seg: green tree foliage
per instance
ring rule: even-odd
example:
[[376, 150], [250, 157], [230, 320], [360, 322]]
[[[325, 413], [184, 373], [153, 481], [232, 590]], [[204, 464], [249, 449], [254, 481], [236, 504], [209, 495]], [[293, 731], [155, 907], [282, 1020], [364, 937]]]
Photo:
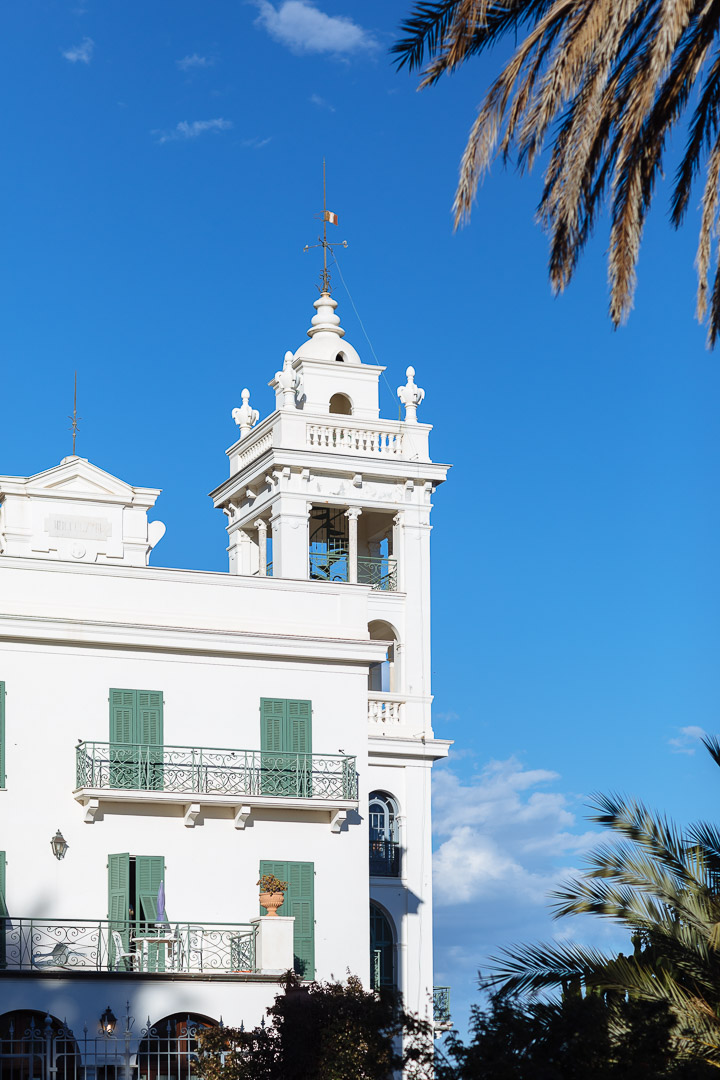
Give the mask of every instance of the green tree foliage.
[[[588, 869], [555, 894], [555, 917], [587, 913], [610, 919], [632, 932], [634, 955], [611, 957], [572, 943], [529, 944], [502, 952], [490, 981], [509, 992], [528, 992], [561, 985], [570, 978], [581, 978], [586, 986], [630, 996], [633, 1001], [667, 1005], [674, 1022], [673, 1037], [677, 1046], [703, 1055], [709, 1063], [720, 1065], [720, 830], [702, 822], [684, 831], [639, 803], [605, 795], [596, 799], [593, 819], [611, 832], [611, 841], [590, 852]], [[705, 745], [720, 766], [720, 742], [709, 738]]]
[[465, 1045], [455, 1032], [447, 1039], [447, 1061], [437, 1065], [437, 1080], [639, 1080], [716, 1080], [717, 1070], [701, 1061], [679, 1057], [673, 1036], [674, 1021], [666, 1004], [638, 1002], [625, 998], [613, 1000], [604, 994], [575, 992], [564, 994], [559, 1002], [527, 1002], [501, 993], [493, 996], [487, 1009], [472, 1007], [469, 1042]]
[[364, 990], [359, 979], [351, 975], [346, 981], [302, 983], [292, 971], [284, 976], [284, 989], [267, 1012], [271, 1022], [249, 1031], [230, 1028], [214, 1028], [201, 1033], [198, 1071], [202, 1080], [387, 1080], [400, 1071], [409, 1080], [428, 1080], [432, 1077], [433, 1043], [432, 1026], [403, 1012], [393, 994], [378, 994]]

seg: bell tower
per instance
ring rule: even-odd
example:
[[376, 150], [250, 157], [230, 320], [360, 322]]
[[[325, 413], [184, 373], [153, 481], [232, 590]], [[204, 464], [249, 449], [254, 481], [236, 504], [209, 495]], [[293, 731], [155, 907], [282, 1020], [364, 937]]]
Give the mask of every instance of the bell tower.
[[[263, 578], [310, 579], [321, 589], [326, 581], [340, 582], [367, 590], [370, 634], [382, 640], [393, 640], [392, 661], [375, 676], [386, 696], [402, 696], [404, 716], [393, 716], [408, 735], [430, 735], [430, 520], [432, 492], [446, 477], [448, 467], [431, 462], [428, 445], [431, 426], [418, 421], [417, 413], [424, 397], [412, 367], [406, 368], [406, 382], [396, 390], [404, 411], [404, 421], [380, 418], [379, 379], [385, 368], [363, 362], [354, 347], [347, 341], [325, 276], [305, 343], [294, 352], [285, 352], [282, 367], [268, 384], [275, 392], [275, 410], [263, 419], [250, 405], [248, 389], [242, 391], [242, 405], [232, 411], [240, 438], [227, 450], [231, 476], [211, 494], [215, 504], [227, 514], [229, 572]], [[386, 705], [377, 721], [384, 726]]]

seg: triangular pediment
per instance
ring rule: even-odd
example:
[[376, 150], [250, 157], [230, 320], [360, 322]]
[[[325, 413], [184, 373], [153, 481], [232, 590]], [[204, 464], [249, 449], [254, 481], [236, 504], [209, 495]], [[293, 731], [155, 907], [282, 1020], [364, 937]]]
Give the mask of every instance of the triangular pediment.
[[77, 495], [97, 496], [106, 498], [113, 496], [124, 500], [130, 498], [133, 490], [131, 486], [87, 461], [77, 457], [64, 460], [57, 466], [28, 478], [27, 489], [37, 492], [53, 492]]

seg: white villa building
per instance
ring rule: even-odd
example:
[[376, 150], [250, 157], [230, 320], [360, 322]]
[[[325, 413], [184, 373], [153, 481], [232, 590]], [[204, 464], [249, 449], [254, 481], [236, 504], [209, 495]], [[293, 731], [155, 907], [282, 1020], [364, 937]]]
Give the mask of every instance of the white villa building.
[[[411, 1011], [433, 1015], [430, 779], [432, 763], [448, 754], [448, 741], [435, 739], [431, 726], [430, 643], [430, 517], [433, 493], [448, 471], [429, 457], [429, 425], [417, 421], [422, 397], [411, 367], [399, 392], [405, 420], [379, 419], [378, 381], [384, 368], [364, 363], [345, 337], [328, 291], [319, 296], [306, 341], [274, 376], [275, 409], [260, 421], [245, 389], [233, 414], [240, 436], [228, 450], [229, 476], [210, 494], [227, 527], [228, 573], [160, 568], [164, 525], [146, 519], [161, 491], [131, 485], [76, 455], [32, 477], [0, 476], [0, 1072], [2, 1080], [187, 1076], [187, 1065], [149, 1064], [148, 1039], [188, 1038], [191, 1024], [257, 1025], [276, 993], [279, 974], [292, 967], [308, 980], [358, 974], [367, 986], [395, 985]], [[268, 871], [289, 882], [284, 904], [273, 918], [259, 904], [258, 878]]]

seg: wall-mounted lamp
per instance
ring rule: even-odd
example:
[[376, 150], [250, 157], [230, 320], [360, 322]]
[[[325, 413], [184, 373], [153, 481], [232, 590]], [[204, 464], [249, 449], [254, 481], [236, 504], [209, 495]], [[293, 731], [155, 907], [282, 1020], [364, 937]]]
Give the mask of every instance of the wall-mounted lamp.
[[114, 1033], [117, 1020], [109, 1005], [100, 1017], [100, 1026], [104, 1035], [110, 1036]]
[[63, 859], [69, 846], [59, 829], [50, 841], [53, 854], [59, 860]]

